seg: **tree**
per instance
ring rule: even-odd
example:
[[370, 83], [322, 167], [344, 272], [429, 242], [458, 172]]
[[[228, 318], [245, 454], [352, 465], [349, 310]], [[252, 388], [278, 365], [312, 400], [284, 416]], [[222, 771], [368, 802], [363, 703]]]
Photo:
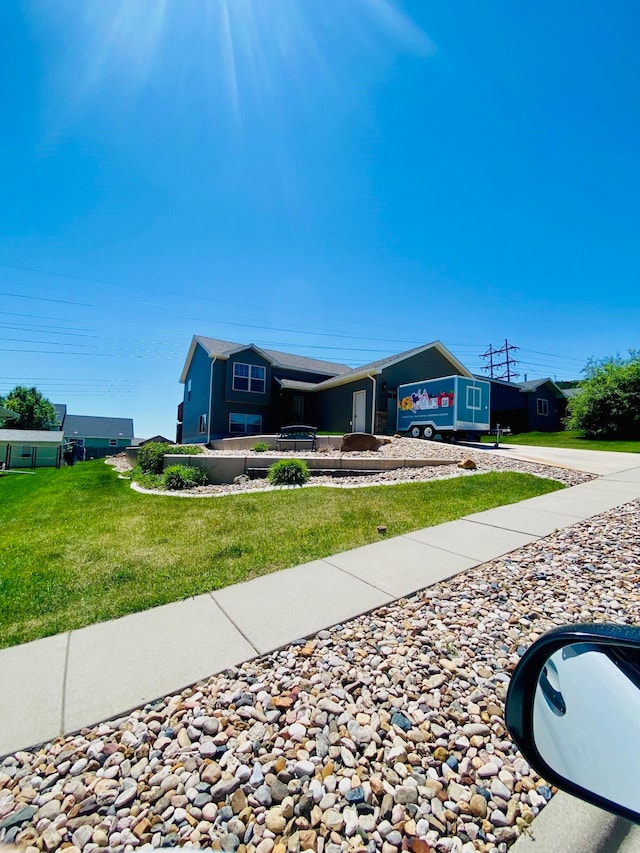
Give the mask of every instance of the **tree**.
[[591, 359], [584, 370], [586, 377], [581, 383], [579, 394], [569, 400], [566, 423], [569, 428], [583, 431], [586, 437], [598, 439], [640, 439], [640, 350], [630, 350], [629, 358], [611, 357], [600, 360]]
[[18, 414], [18, 418], [11, 420], [10, 425], [12, 429], [39, 429], [50, 430], [55, 428], [57, 423], [56, 412], [51, 402], [47, 399], [34, 387], [17, 386], [5, 397], [0, 397], [0, 405], [12, 410]]

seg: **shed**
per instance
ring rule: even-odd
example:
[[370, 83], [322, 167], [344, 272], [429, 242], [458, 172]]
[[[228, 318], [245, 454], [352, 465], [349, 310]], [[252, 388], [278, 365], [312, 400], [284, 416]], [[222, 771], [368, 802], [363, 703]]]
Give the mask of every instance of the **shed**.
[[62, 431], [0, 429], [0, 462], [7, 469], [47, 467], [60, 467], [62, 455], [62, 447], [64, 436]]

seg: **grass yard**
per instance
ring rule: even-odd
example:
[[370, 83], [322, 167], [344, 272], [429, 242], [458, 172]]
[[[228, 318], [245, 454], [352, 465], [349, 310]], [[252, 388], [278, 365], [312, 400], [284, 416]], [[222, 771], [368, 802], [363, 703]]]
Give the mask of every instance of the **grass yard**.
[[492, 473], [443, 481], [350, 489], [309, 488], [201, 499], [144, 495], [132, 491], [110, 466], [99, 460], [59, 469], [39, 469], [34, 475], [0, 477], [0, 647], [9, 646], [174, 601], [378, 540], [377, 525], [386, 524], [388, 537], [562, 488], [561, 484], [522, 473]]
[[[585, 439], [580, 431], [534, 432], [501, 437], [501, 443], [506, 443], [518, 445], [555, 447], [561, 448], [640, 453], [640, 441], [614, 441]], [[495, 444], [495, 436], [482, 436], [482, 442]]]

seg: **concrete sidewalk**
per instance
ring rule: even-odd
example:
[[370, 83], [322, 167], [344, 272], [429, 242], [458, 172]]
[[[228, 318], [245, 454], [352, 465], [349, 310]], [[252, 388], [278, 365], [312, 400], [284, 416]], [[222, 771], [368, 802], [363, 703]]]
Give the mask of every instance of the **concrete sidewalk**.
[[[345, 552], [204, 595], [0, 651], [0, 756], [115, 716], [237, 664], [385, 604], [502, 555], [588, 517], [640, 497], [640, 459], [629, 454], [617, 454], [617, 469], [590, 483], [488, 511]], [[602, 463], [585, 457], [573, 462], [594, 467]]]

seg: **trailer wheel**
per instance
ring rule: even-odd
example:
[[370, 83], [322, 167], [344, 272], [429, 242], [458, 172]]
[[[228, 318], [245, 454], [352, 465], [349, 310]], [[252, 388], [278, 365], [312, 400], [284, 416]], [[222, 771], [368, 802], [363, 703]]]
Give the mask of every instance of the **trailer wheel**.
[[416, 426], [415, 426], [410, 429], [410, 434], [412, 438], [420, 438], [421, 436], [420, 428]]
[[429, 440], [435, 437], [436, 432], [433, 426], [428, 425], [423, 428], [423, 434], [424, 438]]

